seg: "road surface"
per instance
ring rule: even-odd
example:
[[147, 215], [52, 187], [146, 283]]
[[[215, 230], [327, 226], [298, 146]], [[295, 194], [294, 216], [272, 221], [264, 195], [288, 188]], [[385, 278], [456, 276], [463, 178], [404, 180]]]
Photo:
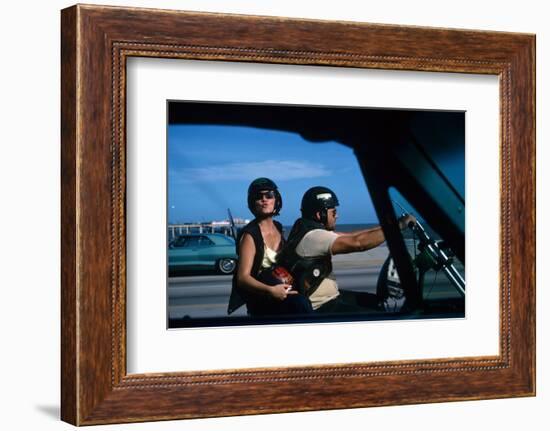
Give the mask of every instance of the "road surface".
[[[227, 306], [231, 288], [232, 276], [208, 275], [201, 276], [175, 277], [169, 279], [168, 291], [169, 307], [169, 318], [178, 319], [187, 316], [195, 318], [227, 317]], [[334, 273], [339, 286], [342, 289], [375, 293], [379, 270], [378, 265], [359, 269], [335, 269]], [[432, 299], [453, 298], [458, 298], [459, 295], [441, 272], [436, 278], [426, 276], [425, 295]], [[244, 306], [232, 314], [232, 316], [242, 316], [247, 314]]]

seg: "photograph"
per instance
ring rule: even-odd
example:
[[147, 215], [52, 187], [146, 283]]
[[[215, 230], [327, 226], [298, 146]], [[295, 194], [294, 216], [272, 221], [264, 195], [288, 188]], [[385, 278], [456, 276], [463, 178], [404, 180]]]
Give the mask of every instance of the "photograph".
[[193, 327], [412, 319], [465, 319], [465, 112], [391, 109], [387, 108], [205, 102], [169, 100], [167, 104], [167, 325], [169, 329]]

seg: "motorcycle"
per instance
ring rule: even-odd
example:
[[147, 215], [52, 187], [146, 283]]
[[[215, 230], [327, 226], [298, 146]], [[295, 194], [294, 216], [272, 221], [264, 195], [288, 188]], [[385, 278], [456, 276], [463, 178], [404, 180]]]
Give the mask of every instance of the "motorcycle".
[[[430, 236], [427, 230], [417, 218], [415, 222], [411, 222], [408, 227], [412, 233], [413, 247], [411, 253], [411, 258], [417, 284], [422, 293], [427, 289], [426, 274], [430, 271], [435, 271], [435, 278], [442, 272], [452, 287], [456, 290], [461, 298], [465, 298], [465, 281], [463, 276], [457, 268], [454, 253], [442, 240], [436, 240]], [[391, 255], [388, 255], [381, 269], [377, 284], [377, 296], [382, 299], [385, 311], [390, 312], [413, 311], [413, 309], [421, 309], [426, 304], [420, 303], [413, 307], [407, 306], [407, 298], [394, 261]], [[394, 201], [403, 211], [402, 217], [409, 214], [400, 204]]]

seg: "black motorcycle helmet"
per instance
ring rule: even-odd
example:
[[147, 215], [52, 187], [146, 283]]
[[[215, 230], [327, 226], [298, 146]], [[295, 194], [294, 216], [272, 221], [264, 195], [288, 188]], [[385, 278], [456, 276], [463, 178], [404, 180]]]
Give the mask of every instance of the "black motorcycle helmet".
[[320, 211], [321, 215], [321, 222], [326, 224], [327, 216], [327, 210], [335, 207], [339, 205], [338, 199], [335, 193], [327, 187], [317, 186], [311, 188], [304, 193], [301, 204], [301, 211], [304, 218], [315, 220], [315, 214]]
[[282, 198], [276, 184], [271, 180], [267, 178], [256, 178], [249, 186], [248, 191], [248, 207], [253, 214], [255, 214], [254, 210], [255, 206], [255, 202], [257, 193], [261, 191], [270, 190], [274, 192], [275, 196], [275, 203], [274, 210], [272, 215], [275, 216], [279, 215], [280, 211], [282, 208]]

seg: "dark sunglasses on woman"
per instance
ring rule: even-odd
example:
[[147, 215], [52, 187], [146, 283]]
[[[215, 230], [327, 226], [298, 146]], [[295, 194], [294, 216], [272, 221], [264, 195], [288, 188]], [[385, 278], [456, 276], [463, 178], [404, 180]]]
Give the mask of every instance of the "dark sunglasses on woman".
[[265, 198], [269, 199], [273, 199], [275, 196], [275, 192], [270, 190], [271, 191], [257, 192], [254, 196], [255, 200], [260, 200], [265, 197]]

